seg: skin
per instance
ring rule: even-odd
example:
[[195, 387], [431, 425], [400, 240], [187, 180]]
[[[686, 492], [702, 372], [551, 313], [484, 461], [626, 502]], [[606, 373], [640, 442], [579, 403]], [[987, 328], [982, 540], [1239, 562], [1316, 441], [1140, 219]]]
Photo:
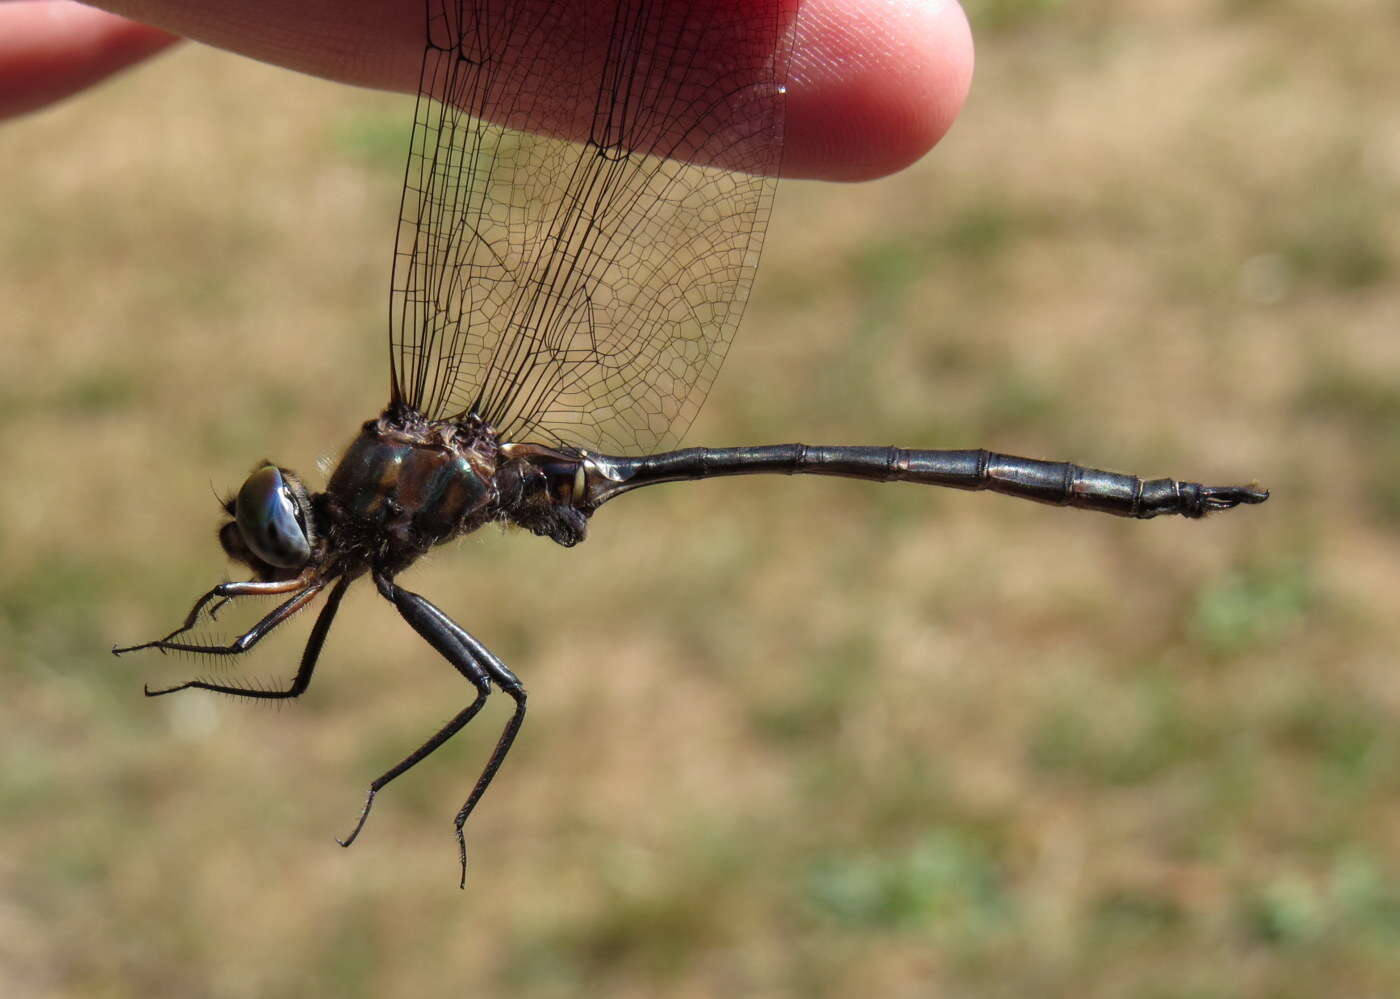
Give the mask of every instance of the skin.
[[[423, 8], [420, 0], [222, 0], [114, 0], [105, 4], [114, 14], [62, 0], [0, 1], [0, 118], [34, 111], [77, 93], [187, 37], [276, 65], [350, 84], [412, 93], [416, 91], [423, 43]], [[966, 98], [973, 67], [972, 41], [965, 16], [955, 0], [802, 0], [789, 86], [783, 174], [790, 177], [851, 181], [870, 179], [897, 171], [919, 159], [947, 132]]]

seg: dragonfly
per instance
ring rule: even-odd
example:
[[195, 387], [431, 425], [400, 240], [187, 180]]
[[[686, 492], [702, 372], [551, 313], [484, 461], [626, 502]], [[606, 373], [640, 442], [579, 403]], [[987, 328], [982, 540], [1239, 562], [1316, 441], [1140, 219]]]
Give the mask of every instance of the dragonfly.
[[[988, 451], [792, 444], [676, 449], [717, 375], [750, 293], [780, 167], [785, 89], [796, 21], [796, 0], [558, 1], [428, 0], [425, 43], [392, 264], [388, 340], [390, 399], [380, 415], [364, 423], [319, 493], [286, 466], [261, 461], [223, 506], [220, 545], [252, 578], [221, 582], [198, 598], [178, 628], [160, 639], [112, 650], [119, 655], [150, 649], [221, 657], [240, 656], [325, 594], [294, 676], [286, 687], [258, 688], [199, 679], [145, 692], [151, 698], [197, 689], [259, 700], [298, 698], [306, 691], [347, 588], [365, 575], [412, 629], [474, 687], [474, 697], [420, 746], [373, 781], [344, 847], [357, 839], [381, 790], [439, 749], [481, 711], [494, 688], [511, 698], [515, 708], [454, 820], [461, 887], [468, 877], [465, 825], [507, 756], [526, 716], [527, 690], [503, 660], [431, 601], [399, 584], [398, 577], [430, 549], [492, 524], [519, 527], [569, 548], [584, 540], [590, 516], [611, 499], [653, 484], [747, 474], [811, 474], [978, 490], [1140, 519], [1172, 514], [1190, 518], [1268, 499], [1267, 490], [1136, 476]], [[225, 645], [192, 640], [191, 631], [228, 603], [255, 597], [277, 597], [275, 608]]]

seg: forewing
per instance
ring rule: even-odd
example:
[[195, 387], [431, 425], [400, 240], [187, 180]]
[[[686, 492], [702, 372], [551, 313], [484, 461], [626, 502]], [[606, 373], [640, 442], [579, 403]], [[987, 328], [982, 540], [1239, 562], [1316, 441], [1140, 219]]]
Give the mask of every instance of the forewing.
[[469, 0], [429, 0], [428, 35], [396, 246], [391, 304], [391, 349], [396, 397], [435, 419], [475, 412], [510, 440], [536, 439], [624, 453], [654, 451], [679, 439], [695, 416], [725, 356], [753, 279], [779, 164], [784, 84], [794, 16], [792, 0], [701, 0], [692, 3]]

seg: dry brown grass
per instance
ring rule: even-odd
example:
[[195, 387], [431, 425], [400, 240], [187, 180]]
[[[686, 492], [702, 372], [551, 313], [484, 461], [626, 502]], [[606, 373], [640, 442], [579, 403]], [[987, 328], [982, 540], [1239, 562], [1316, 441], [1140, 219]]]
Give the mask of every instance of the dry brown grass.
[[[1316, 996], [1400, 991], [1400, 670], [1400, 283], [1400, 121], [1394, 16], [1381, 4], [1214, 2], [1077, 6], [1006, 0], [972, 7], [982, 32], [977, 87], [961, 123], [936, 155], [897, 178], [859, 188], [784, 187], [754, 305], [692, 442], [799, 440], [996, 448], [1210, 481], [1256, 477], [1275, 491], [1270, 505], [1201, 523], [1132, 524], [970, 495], [820, 481], [736, 481], [649, 492], [608, 507], [578, 551], [491, 532], [447, 549], [408, 578], [513, 664], [533, 693], [526, 734], [468, 831], [474, 862], [468, 893], [457, 892], [449, 820], [505, 715], [504, 697], [471, 732], [387, 792], [354, 850], [337, 850], [365, 783], [467, 697], [462, 683], [369, 592], [353, 594], [305, 702], [282, 712], [200, 697], [142, 700], [140, 683], [182, 678], [198, 663], [157, 657], [111, 660], [106, 647], [164, 630], [223, 568], [213, 537], [214, 499], [264, 454], [309, 472], [383, 402], [382, 317], [406, 99], [349, 91], [192, 47], [0, 135], [0, 300], [6, 304], [0, 386], [0, 659], [7, 675], [0, 809], [0, 983], [13, 996], [803, 995]], [[300, 635], [286, 635], [246, 661], [240, 676], [289, 674]]]

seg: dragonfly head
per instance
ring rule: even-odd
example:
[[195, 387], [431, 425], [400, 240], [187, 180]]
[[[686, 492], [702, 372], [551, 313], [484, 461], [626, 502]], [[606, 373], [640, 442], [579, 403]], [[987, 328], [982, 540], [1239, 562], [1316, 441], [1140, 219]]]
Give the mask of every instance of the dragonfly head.
[[305, 488], [293, 472], [270, 463], [263, 463], [253, 470], [235, 497], [225, 503], [225, 510], [234, 519], [222, 526], [219, 533], [220, 543], [229, 557], [252, 568], [260, 578], [268, 580], [295, 577], [311, 559], [316, 539], [310, 499]]

